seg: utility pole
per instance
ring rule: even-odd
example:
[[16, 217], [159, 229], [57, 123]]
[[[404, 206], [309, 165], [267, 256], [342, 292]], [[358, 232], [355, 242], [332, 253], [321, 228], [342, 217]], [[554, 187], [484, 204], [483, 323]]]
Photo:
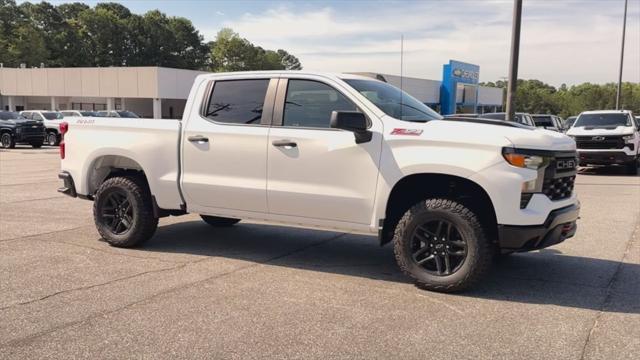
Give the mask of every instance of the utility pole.
[[620, 59], [619, 74], [617, 87], [616, 98], [616, 110], [620, 110], [620, 103], [622, 88], [622, 84], [623, 62], [624, 58], [625, 38], [626, 26], [627, 10], [628, 0], [625, 0], [624, 13], [623, 24], [622, 37], [621, 52]]
[[522, 4], [522, 0], [514, 0], [514, 4], [512, 26], [511, 51], [507, 88], [506, 111], [506, 121], [514, 121], [515, 117], [515, 106], [514, 101], [517, 85], [517, 79], [519, 56], [520, 35], [521, 25]]

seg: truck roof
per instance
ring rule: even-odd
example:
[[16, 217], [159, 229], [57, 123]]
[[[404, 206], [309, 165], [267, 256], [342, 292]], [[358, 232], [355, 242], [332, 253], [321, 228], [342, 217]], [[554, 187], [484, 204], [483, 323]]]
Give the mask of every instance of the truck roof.
[[284, 75], [288, 74], [305, 75], [313, 75], [336, 79], [358, 79], [380, 81], [374, 78], [366, 76], [347, 73], [339, 73], [323, 72], [299, 70], [271, 70], [269, 71], [249, 71], [231, 72], [227, 72], [204, 74], [198, 76], [199, 78], [212, 79], [224, 76], [237, 75]]
[[597, 114], [616, 113], [624, 113], [628, 114], [632, 112], [629, 110], [594, 110], [592, 111], [583, 111], [582, 114]]

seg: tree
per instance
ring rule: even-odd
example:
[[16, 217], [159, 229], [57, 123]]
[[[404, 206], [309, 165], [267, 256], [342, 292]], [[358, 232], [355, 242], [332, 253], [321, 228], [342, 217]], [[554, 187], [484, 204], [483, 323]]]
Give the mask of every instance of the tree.
[[211, 50], [211, 62], [210, 69], [217, 72], [224, 71], [274, 70], [297, 70], [302, 69], [300, 62], [296, 57], [281, 49], [276, 51], [264, 49], [254, 45], [246, 39], [241, 38], [239, 34], [228, 28], [224, 28], [218, 32], [215, 41], [208, 43]]

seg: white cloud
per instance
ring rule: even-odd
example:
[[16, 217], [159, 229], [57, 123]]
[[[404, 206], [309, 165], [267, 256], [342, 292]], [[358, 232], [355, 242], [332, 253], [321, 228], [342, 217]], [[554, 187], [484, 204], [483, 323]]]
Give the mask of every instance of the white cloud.
[[[251, 41], [266, 48], [283, 48], [299, 57], [306, 69], [329, 71], [370, 71], [399, 74], [400, 34], [405, 34], [405, 75], [437, 79], [441, 77], [442, 65], [452, 58], [481, 65], [481, 81], [493, 81], [507, 74], [511, 28], [511, 2], [497, 1], [463, 1], [405, 3], [355, 3], [363, 6], [342, 8], [298, 9], [291, 7], [278, 7], [259, 14], [246, 13], [237, 19], [224, 23]], [[527, 1], [524, 8], [520, 61], [520, 78], [535, 78], [557, 85], [562, 83], [609, 82], [616, 80], [619, 52], [622, 8], [617, 1], [595, 2]], [[629, 10], [625, 63], [625, 80], [640, 82], [640, 3], [631, 2]], [[210, 38], [214, 36], [214, 31], [204, 32]]]

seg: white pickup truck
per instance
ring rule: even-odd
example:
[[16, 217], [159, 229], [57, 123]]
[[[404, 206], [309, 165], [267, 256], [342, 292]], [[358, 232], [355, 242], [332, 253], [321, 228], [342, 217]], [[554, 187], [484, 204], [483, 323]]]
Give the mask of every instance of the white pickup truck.
[[575, 142], [561, 133], [496, 120], [463, 118], [444, 119], [424, 104], [385, 82], [355, 75], [302, 72], [251, 72], [200, 75], [195, 81], [181, 120], [71, 118], [61, 126], [61, 193], [93, 201], [94, 218], [99, 234], [112, 246], [131, 247], [151, 238], [161, 217], [196, 212], [211, 226], [229, 226], [245, 219], [364, 234], [378, 234], [380, 245], [391, 242], [400, 268], [422, 288], [440, 291], [457, 291], [475, 283], [487, 272], [495, 255], [544, 248], [574, 236], [580, 205], [573, 190], [577, 164]]
[[592, 165], [624, 165], [627, 173], [631, 175], [636, 175], [640, 166], [640, 124], [630, 111], [624, 110], [600, 110], [596, 111], [585, 111], [580, 114], [571, 128], [567, 131], [567, 135], [573, 138], [576, 142], [579, 155], [579, 164], [583, 166]]

